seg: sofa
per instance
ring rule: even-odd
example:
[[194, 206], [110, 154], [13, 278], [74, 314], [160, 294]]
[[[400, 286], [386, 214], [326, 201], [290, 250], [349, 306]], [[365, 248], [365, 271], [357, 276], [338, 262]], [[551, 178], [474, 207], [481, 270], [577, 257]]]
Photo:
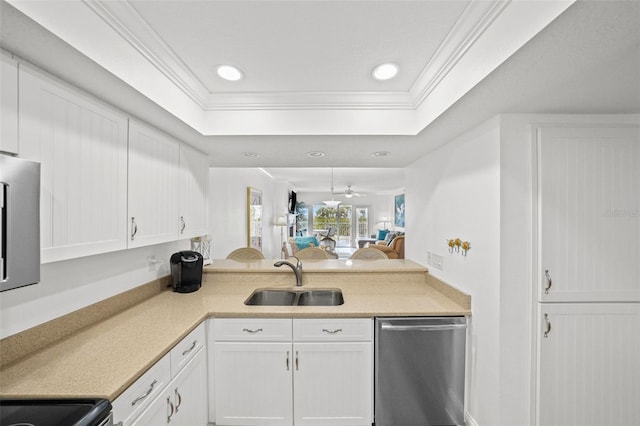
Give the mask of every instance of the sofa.
[[377, 241], [373, 244], [369, 244], [369, 248], [374, 248], [380, 250], [386, 254], [389, 259], [404, 259], [405, 255], [404, 251], [405, 235], [404, 234], [400, 235], [397, 235], [391, 239], [388, 243], [384, 240], [380, 241]]

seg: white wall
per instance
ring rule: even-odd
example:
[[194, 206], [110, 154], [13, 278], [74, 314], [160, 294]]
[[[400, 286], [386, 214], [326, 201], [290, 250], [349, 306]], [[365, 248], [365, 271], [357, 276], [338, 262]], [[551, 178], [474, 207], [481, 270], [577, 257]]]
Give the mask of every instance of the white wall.
[[209, 221], [211, 241], [212, 258], [225, 258], [232, 251], [238, 248], [247, 246], [247, 187], [257, 188], [262, 191], [263, 201], [263, 253], [266, 258], [280, 258], [280, 229], [275, 226], [275, 222], [278, 216], [285, 213], [288, 199], [288, 186], [274, 180], [256, 168], [210, 168], [209, 181], [210, 215]]
[[[406, 227], [408, 231], [406, 239], [406, 256], [426, 265], [429, 251], [444, 257], [442, 271], [430, 266], [430, 273], [472, 295], [472, 320], [470, 324], [470, 341], [467, 377], [467, 410], [479, 425], [498, 425], [500, 348], [499, 344], [500, 276], [500, 175], [499, 118], [494, 118], [412, 164], [406, 171]], [[449, 254], [446, 240], [458, 237], [471, 243], [471, 249], [466, 257], [459, 254]]]
[[[190, 248], [189, 240], [181, 241], [115, 252], [41, 265], [41, 281], [37, 284], [0, 293], [0, 339], [9, 336], [144, 284], [158, 278], [169, 274], [169, 258], [172, 253]], [[163, 262], [155, 270], [149, 271], [147, 259], [150, 255]]]

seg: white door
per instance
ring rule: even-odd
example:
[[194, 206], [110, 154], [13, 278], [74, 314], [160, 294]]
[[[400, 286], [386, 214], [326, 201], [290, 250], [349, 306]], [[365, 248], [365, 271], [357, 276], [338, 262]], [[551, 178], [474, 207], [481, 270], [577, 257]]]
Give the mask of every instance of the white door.
[[538, 367], [537, 412], [538, 426], [572, 426], [635, 425], [640, 417], [640, 303], [584, 303], [560, 304], [539, 304], [539, 333], [538, 338], [539, 352]]
[[180, 239], [206, 235], [208, 231], [207, 203], [208, 197], [208, 160], [207, 156], [186, 145], [182, 144], [180, 147], [180, 200]]
[[137, 247], [178, 240], [179, 236], [179, 144], [174, 140], [152, 128], [131, 120], [129, 126], [129, 164], [128, 223], [129, 228], [128, 247]]
[[538, 141], [538, 163], [539, 300], [544, 302], [579, 301], [640, 301], [640, 152], [640, 140], [638, 128], [539, 128]]
[[291, 343], [233, 342], [216, 342], [214, 346], [215, 408], [216, 424], [220, 426], [229, 425], [263, 425], [284, 426], [292, 424], [292, 348]]
[[127, 173], [127, 117], [90, 97], [26, 66], [21, 66], [19, 74], [19, 123], [20, 157], [41, 162], [41, 243], [43, 263], [118, 250], [126, 249]]
[[372, 342], [323, 342], [321, 343], [294, 343], [294, 422], [295, 426], [312, 425], [372, 425]]

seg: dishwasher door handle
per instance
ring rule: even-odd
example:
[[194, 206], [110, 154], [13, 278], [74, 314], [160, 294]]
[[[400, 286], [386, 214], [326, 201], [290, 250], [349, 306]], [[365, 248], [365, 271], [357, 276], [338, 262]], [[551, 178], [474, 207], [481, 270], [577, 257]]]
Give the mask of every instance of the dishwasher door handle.
[[380, 328], [386, 331], [437, 331], [446, 330], [463, 329], [468, 326], [465, 324], [435, 324], [413, 325], [395, 325], [388, 323], [384, 322], [380, 324]]

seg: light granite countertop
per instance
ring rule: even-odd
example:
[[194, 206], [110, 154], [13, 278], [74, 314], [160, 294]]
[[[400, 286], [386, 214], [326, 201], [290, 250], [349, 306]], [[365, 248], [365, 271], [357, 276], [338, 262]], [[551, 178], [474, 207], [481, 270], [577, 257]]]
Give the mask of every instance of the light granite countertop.
[[470, 297], [429, 275], [426, 268], [412, 261], [355, 261], [349, 265], [345, 262], [334, 260], [304, 262], [303, 285], [308, 288], [325, 287], [339, 287], [343, 292], [344, 304], [339, 306], [247, 306], [243, 303], [254, 289], [264, 287], [291, 287], [296, 282], [290, 268], [274, 268], [272, 260], [252, 262], [225, 261], [216, 261], [205, 269], [202, 288], [197, 292], [186, 294], [163, 291], [123, 311], [110, 316], [30, 354], [26, 355], [0, 369], [0, 397], [99, 397], [113, 400], [193, 329], [208, 317], [258, 317], [297, 318], [403, 316], [437, 316], [470, 315]]

